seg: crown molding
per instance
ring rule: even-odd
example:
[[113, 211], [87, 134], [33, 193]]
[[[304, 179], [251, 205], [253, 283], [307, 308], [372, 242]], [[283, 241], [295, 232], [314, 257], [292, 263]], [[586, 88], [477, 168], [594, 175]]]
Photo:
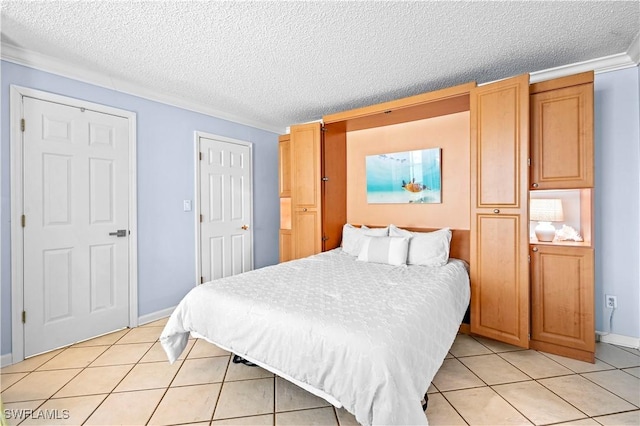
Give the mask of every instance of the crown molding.
[[628, 53], [621, 53], [591, 60], [581, 62], [557, 67], [530, 73], [530, 83], [534, 83], [566, 76], [592, 70], [597, 74], [607, 72], [638, 66], [638, 62], [633, 60]]
[[2, 42], [1, 44], [0, 57], [3, 60], [75, 80], [135, 96], [198, 113], [279, 134], [283, 133], [284, 129], [276, 126], [227, 113], [210, 107], [201, 103], [190, 101], [166, 94], [158, 92], [122, 79], [115, 78], [111, 75], [71, 65], [53, 57]]
[[[199, 113], [279, 134], [284, 133], [286, 129], [227, 113], [197, 102], [190, 101], [154, 91], [107, 74], [72, 66], [58, 59], [37, 52], [31, 51], [3, 42], [0, 51], [2, 59], [14, 63], [109, 89]], [[628, 48], [627, 52], [530, 73], [530, 84], [592, 70], [597, 74], [637, 66], [640, 61], [640, 31]]]
[[631, 59], [633, 61], [637, 64], [640, 63], [640, 30], [632, 42], [627, 52]]

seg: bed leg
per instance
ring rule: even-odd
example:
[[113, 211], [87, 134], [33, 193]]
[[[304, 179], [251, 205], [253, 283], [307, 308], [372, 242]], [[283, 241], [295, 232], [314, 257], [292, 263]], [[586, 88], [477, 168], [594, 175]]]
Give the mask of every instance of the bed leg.
[[421, 402], [422, 402], [422, 405], [423, 411], [427, 411], [426, 410], [428, 406], [428, 395], [426, 392], [425, 394]]
[[239, 364], [243, 364], [247, 366], [254, 367], [258, 366], [257, 365], [235, 354], [234, 353], [232, 360], [233, 363]]

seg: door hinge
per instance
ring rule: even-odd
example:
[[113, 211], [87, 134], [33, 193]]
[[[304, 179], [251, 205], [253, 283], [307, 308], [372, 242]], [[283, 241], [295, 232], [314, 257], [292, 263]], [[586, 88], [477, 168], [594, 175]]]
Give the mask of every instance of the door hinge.
[[321, 130], [322, 132], [326, 132], [327, 131], [325, 126], [323, 126], [325, 125], [321, 126]]
[[200, 213], [199, 218], [200, 223], [204, 222], [203, 221], [203, 215], [201, 214]]
[[26, 323], [26, 311], [23, 310], [22, 313], [21, 318], [22, 316], [22, 323]]
[[322, 237], [322, 241], [327, 241], [330, 239], [328, 237], [324, 236]]
[[527, 160], [527, 166], [531, 166], [531, 160], [529, 157]]
[[26, 225], [26, 216], [23, 214], [21, 217], [21, 226], [24, 228]]
[[24, 118], [21, 119], [20, 127], [22, 132], [24, 132], [25, 131], [26, 123]]
[[528, 263], [531, 263], [531, 257], [532, 256], [528, 255]]
[[204, 277], [201, 276], [200, 279], [200, 284], [203, 284], [204, 282]]
[[199, 152], [199, 159], [201, 162], [202, 158], [202, 152]]

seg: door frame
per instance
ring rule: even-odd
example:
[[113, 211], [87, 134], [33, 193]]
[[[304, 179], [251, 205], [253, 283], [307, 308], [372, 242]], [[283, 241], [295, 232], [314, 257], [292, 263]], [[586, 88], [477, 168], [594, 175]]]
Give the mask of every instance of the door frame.
[[129, 185], [129, 208], [128, 215], [130, 235], [128, 239], [129, 257], [129, 327], [138, 326], [138, 283], [137, 272], [138, 268], [137, 249], [137, 145], [136, 132], [137, 126], [136, 113], [112, 107], [16, 85], [10, 85], [10, 146], [11, 212], [11, 303], [12, 364], [24, 360], [24, 326], [22, 322], [22, 312], [24, 308], [24, 235], [20, 220], [23, 213], [23, 169], [24, 161], [22, 145], [23, 135], [21, 128], [21, 120], [23, 116], [23, 107], [22, 98], [25, 96], [78, 108], [84, 108], [101, 113], [118, 116], [128, 119], [129, 149], [128, 181]]
[[195, 175], [194, 173], [195, 180], [194, 209], [195, 237], [195, 286], [200, 285], [202, 276], [201, 263], [200, 236], [201, 231], [200, 220], [200, 208], [201, 204], [200, 193], [200, 173], [201, 169], [200, 164], [200, 138], [212, 139], [231, 144], [241, 145], [249, 148], [249, 187], [251, 204], [249, 210], [249, 222], [251, 225], [249, 229], [252, 244], [251, 246], [250, 267], [252, 271], [254, 267], [254, 248], [253, 217], [254, 196], [253, 189], [253, 143], [251, 142], [231, 138], [200, 131], [194, 131], [194, 151]]

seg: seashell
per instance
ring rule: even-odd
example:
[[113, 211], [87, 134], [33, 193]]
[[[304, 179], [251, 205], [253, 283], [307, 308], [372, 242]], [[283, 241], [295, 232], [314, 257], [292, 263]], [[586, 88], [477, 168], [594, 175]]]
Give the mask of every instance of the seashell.
[[562, 225], [561, 229], [556, 230], [556, 239], [560, 241], [573, 241], [580, 242], [584, 240], [578, 233], [575, 229], [570, 226]]

